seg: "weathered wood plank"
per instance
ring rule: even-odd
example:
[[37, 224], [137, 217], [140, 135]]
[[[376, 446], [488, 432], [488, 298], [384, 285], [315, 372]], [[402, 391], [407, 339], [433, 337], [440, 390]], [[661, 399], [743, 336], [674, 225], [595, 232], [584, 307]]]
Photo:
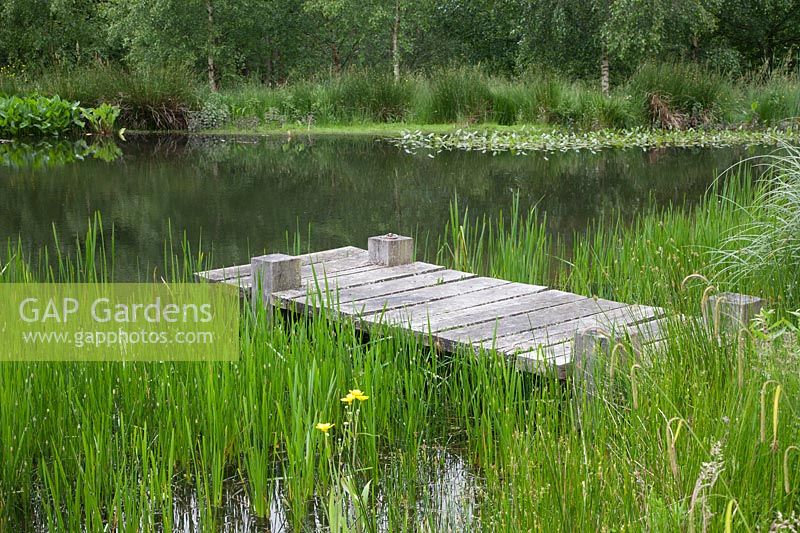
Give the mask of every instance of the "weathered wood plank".
[[[495, 349], [508, 352], [516, 350], [524, 352], [541, 345], [547, 346], [557, 344], [572, 339], [577, 331], [586, 327], [597, 325], [610, 330], [616, 327], [624, 327], [654, 318], [660, 314], [661, 309], [645, 306], [624, 306], [608, 310], [598, 309], [596, 313], [535, 329], [531, 329], [518, 334], [498, 338], [495, 342]], [[485, 342], [492, 343], [492, 338]]]
[[440, 287], [456, 282], [473, 278], [474, 274], [454, 270], [444, 269], [398, 278], [385, 280], [370, 284], [347, 288], [333, 289], [326, 291], [322, 291], [322, 298], [313, 292], [292, 298], [295, 303], [305, 306], [319, 302], [328, 307], [349, 316], [363, 316], [367, 311], [368, 302], [375, 306], [379, 302], [386, 302], [392, 295], [403, 294], [416, 289], [425, 288]]
[[[372, 297], [358, 302], [363, 306], [362, 321], [377, 323], [382, 322], [386, 323], [385, 319], [393, 311], [401, 309], [410, 313], [419, 312], [423, 313], [437, 302], [442, 304], [444, 309], [452, 307], [459, 307], [461, 301], [469, 298], [469, 294], [488, 289], [497, 289], [510, 284], [510, 282], [493, 278], [479, 277], [468, 277], [468, 278], [431, 286], [423, 287], [385, 296]], [[395, 316], [404, 316], [403, 320], [393, 322], [405, 322], [405, 312]]]
[[[498, 286], [491, 285], [478, 290], [461, 293], [449, 298], [416, 304], [392, 311], [388, 311], [380, 316], [366, 317], [364, 319], [374, 322], [382, 321], [382, 323], [403, 325], [414, 331], [426, 333], [430, 318], [434, 320], [438, 319], [446, 320], [456, 314], [467, 315], [474, 314], [476, 308], [499, 302], [530, 295], [545, 291], [546, 287], [507, 282]], [[486, 281], [492, 278], [481, 278]]]
[[[526, 351], [521, 351], [517, 348], [496, 351], [515, 361], [518, 369], [533, 372], [541, 373], [555, 367], [560, 378], [565, 380], [572, 363], [572, 354], [573, 344], [571, 340], [566, 340], [556, 344], [547, 346], [543, 345], [534, 346]], [[640, 348], [651, 352], [660, 350], [664, 347], [666, 330], [669, 324], [675, 324], [675, 317], [668, 317], [664, 315], [664, 310], [659, 308], [643, 306], [629, 306], [633, 307], [646, 307], [647, 316], [653, 315], [662, 317], [630, 324], [626, 327], [638, 333], [641, 344]]]
[[252, 281], [250, 276], [249, 276], [235, 278], [231, 278], [220, 281], [222, 283], [238, 287], [240, 291], [240, 297], [249, 297], [251, 291]]
[[[325, 279], [330, 280], [342, 275], [359, 273], [378, 270], [384, 267], [370, 263], [365, 253], [360, 255], [342, 259], [315, 263], [301, 267], [301, 279], [304, 284], [314, 284], [315, 280], [323, 283]], [[252, 280], [251, 276], [241, 277], [242, 278], [225, 280], [222, 282], [237, 285], [243, 293], [247, 293], [250, 289], [252, 285]]]
[[463, 310], [459, 310], [446, 314], [428, 317], [423, 317], [424, 320], [411, 325], [411, 330], [418, 330], [424, 333], [436, 333], [452, 329], [461, 328], [542, 310], [569, 302], [579, 301], [586, 298], [574, 294], [553, 290], [544, 290], [516, 297], [479, 305]]
[[249, 276], [251, 272], [251, 264], [245, 265], [237, 265], [219, 268], [211, 270], [198, 272], [194, 274], [196, 280], [201, 281], [205, 281], [214, 283], [236, 278], [243, 276], [243, 270], [246, 269], [247, 274], [245, 275]]
[[[606, 300], [581, 297], [568, 293], [564, 293], [572, 296], [575, 300], [557, 305], [531, 309], [530, 311], [508, 317], [491, 320], [438, 333], [434, 336], [440, 345], [447, 347], [458, 343], [468, 344], [491, 340], [544, 327], [552, 324], [556, 324], [625, 306], [626, 304]], [[550, 292], [562, 292], [560, 291], [546, 291]]]
[[315, 278], [321, 280], [327, 278], [331, 278], [336, 276], [364, 271], [375, 270], [383, 268], [370, 262], [366, 253], [364, 253], [346, 258], [336, 260], [322, 261], [305, 265], [301, 265], [301, 278], [305, 279], [309, 281]]
[[346, 246], [329, 250], [304, 254], [298, 256], [301, 261], [301, 266], [306, 266], [314, 263], [329, 262], [353, 257], [368, 256], [367, 251], [361, 248], [350, 246]]
[[[314, 297], [318, 303], [325, 302], [331, 299], [335, 301], [335, 295], [338, 290], [349, 288], [375, 284], [381, 282], [432, 272], [444, 270], [442, 266], [421, 262], [416, 262], [392, 267], [386, 267], [368, 271], [349, 274], [345, 273], [332, 279], [320, 279], [304, 281], [304, 286], [300, 289], [275, 293], [273, 297], [275, 304], [288, 308], [297, 307], [301, 299], [308, 295]], [[304, 307], [311, 304], [313, 300], [309, 299], [299, 306]]]
[[635, 334], [639, 345], [643, 345], [658, 342], [666, 337], [671, 320], [664, 316], [664, 311], [659, 309], [660, 313], [655, 316], [653, 320], [639, 322], [628, 326], [628, 330]]
[[[334, 261], [353, 257], [362, 256], [368, 260], [368, 255], [366, 250], [351, 246], [345, 246], [345, 247], [299, 255], [301, 262], [301, 266], [308, 266], [315, 263]], [[249, 263], [244, 265], [239, 265], [219, 268], [195, 273], [196, 279], [211, 282], [220, 282], [236, 278], [245, 277], [250, 277], [251, 273], [251, 266]]]

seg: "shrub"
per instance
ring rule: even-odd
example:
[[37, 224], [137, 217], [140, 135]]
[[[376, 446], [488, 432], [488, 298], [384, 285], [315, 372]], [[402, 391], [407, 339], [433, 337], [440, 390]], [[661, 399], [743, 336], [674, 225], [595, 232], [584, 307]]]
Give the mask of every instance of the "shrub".
[[641, 122], [635, 111], [635, 104], [623, 94], [617, 93], [608, 96], [604, 95], [598, 90], [585, 87], [581, 85], [575, 85], [563, 90], [560, 101], [554, 111], [554, 118], [564, 125], [593, 129], [614, 128], [618, 129], [635, 126]]
[[234, 120], [250, 117], [255, 117], [261, 120], [266, 120], [268, 116], [276, 115], [280, 106], [281, 91], [271, 88], [260, 83], [247, 83], [228, 90], [218, 93], [220, 97], [227, 107], [231, 117]]
[[199, 131], [204, 130], [219, 129], [228, 124], [231, 120], [231, 114], [229, 110], [229, 106], [225, 103], [223, 98], [218, 93], [214, 93], [209, 98], [205, 100], [199, 111], [191, 111], [187, 113], [187, 127], [189, 131]]
[[332, 122], [331, 109], [323, 91], [318, 83], [303, 81], [281, 91], [283, 97], [280, 101], [279, 109], [282, 114], [293, 120], [306, 124]]
[[406, 116], [410, 107], [413, 96], [413, 84], [408, 80], [395, 81], [392, 76], [379, 73], [373, 74], [363, 71], [348, 73], [333, 79], [323, 85], [324, 91], [337, 119], [344, 121], [366, 121], [383, 122], [402, 121]]
[[690, 63], [648, 63], [639, 68], [629, 81], [626, 88], [631, 97], [637, 100], [640, 107], [655, 126], [671, 128], [683, 128], [707, 124], [729, 118], [730, 108], [734, 88], [719, 74]]
[[754, 122], [772, 126], [778, 126], [789, 123], [796, 122], [800, 119], [800, 83], [783, 77], [775, 77], [765, 83], [754, 86], [747, 93], [746, 100], [749, 104], [750, 118]]
[[513, 84], [521, 88], [525, 96], [520, 102], [520, 106], [518, 118], [519, 122], [537, 123], [542, 122], [548, 123], [559, 122], [557, 111], [562, 104], [563, 94], [570, 84], [551, 71], [536, 68], [527, 71]]
[[8, 96], [16, 94], [20, 92], [18, 88], [18, 83], [12, 78], [7, 77], [0, 75], [0, 96]]
[[506, 125], [510, 125], [522, 121], [522, 117], [529, 112], [532, 107], [531, 97], [524, 86], [518, 83], [502, 81], [496, 81], [493, 85], [491, 90], [492, 98], [492, 119], [499, 124]]
[[116, 121], [120, 113], [120, 108], [106, 103], [103, 103], [94, 108], [82, 108], [82, 114], [92, 131], [101, 136], [110, 136], [116, 132]]
[[95, 105], [106, 103], [120, 107], [120, 120], [127, 128], [146, 129], [187, 129], [187, 112], [199, 107], [198, 88], [192, 81], [194, 76], [185, 69], [178, 66], [155, 67], [145, 70], [129, 71], [118, 66], [106, 65], [97, 65], [90, 68], [85, 67], [44, 73], [35, 85], [39, 92], [79, 101], [84, 104]]
[[429, 93], [418, 112], [418, 121], [425, 123], [445, 123], [463, 120], [473, 123], [478, 122], [483, 122], [490, 118], [492, 113], [492, 94], [488, 83], [484, 75], [476, 69], [464, 68], [437, 71], [432, 77], [429, 88]]

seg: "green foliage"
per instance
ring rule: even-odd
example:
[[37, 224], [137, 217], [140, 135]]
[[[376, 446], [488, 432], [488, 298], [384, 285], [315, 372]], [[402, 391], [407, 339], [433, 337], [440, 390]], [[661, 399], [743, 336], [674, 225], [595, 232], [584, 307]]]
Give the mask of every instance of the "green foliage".
[[0, 135], [12, 138], [31, 136], [55, 136], [82, 131], [87, 129], [96, 134], [106, 136], [116, 133], [115, 123], [120, 111], [118, 107], [107, 104], [102, 104], [95, 108], [80, 107], [79, 102], [60, 99], [58, 95], [47, 97], [35, 94], [33, 95], [0, 97]]
[[327, 77], [317, 82], [304, 81], [274, 90], [269, 90], [261, 86], [247, 85], [240, 89], [224, 93], [224, 99], [227, 103], [233, 117], [254, 116], [265, 123], [273, 122], [309, 124], [337, 124], [392, 122], [405, 120], [412, 105], [416, 83], [408, 79], [395, 80], [388, 74], [349, 71], [339, 75]]
[[89, 67], [98, 63], [129, 66], [140, 71], [176, 64], [192, 72], [188, 78], [214, 89], [232, 86], [244, 78], [277, 86], [363, 68], [397, 78], [457, 66], [483, 69], [488, 75], [514, 75], [532, 66], [546, 66], [574, 81], [598, 82], [602, 57], [608, 59], [612, 86], [619, 84], [643, 63], [659, 60], [704, 62], [714, 69], [740, 74], [763, 67], [770, 71], [786, 62], [796, 70], [800, 20], [797, 0], [750, 1], [746, 0], [536, 0], [484, 0], [460, 1], [362, 0], [74, 0], [53, 2], [21, 0], [6, 0], [0, 14], [0, 67], [19, 66], [34, 78], [54, 68]]
[[[652, 125], [681, 129], [698, 126], [725, 126], [730, 122], [754, 121], [766, 125], [789, 125], [796, 115], [796, 97], [800, 92], [800, 83], [783, 77], [767, 84], [742, 82], [734, 85], [718, 74], [690, 64], [652, 64], [642, 68], [624, 85], [605, 95], [588, 84], [571, 82], [547, 72], [531, 72], [519, 78], [489, 77], [475, 69], [460, 68], [439, 71], [429, 77], [417, 76], [396, 81], [387, 75], [354, 71], [316, 81], [304, 81], [274, 89], [252, 83], [205, 97], [216, 104], [224, 102], [233, 121], [254, 117], [259, 125], [269, 127], [297, 124], [305, 126], [394, 122], [429, 124], [441, 123], [551, 124], [580, 129], [627, 129]], [[752, 101], [756, 102], [759, 117], [744, 112]], [[675, 121], [670, 124], [660, 123], [659, 110]], [[664, 107], [654, 109], [653, 95]]]
[[659, 109], [654, 103], [654, 97], [664, 104], [668, 113], [683, 117], [683, 125], [697, 125], [706, 124], [721, 120], [728, 119], [734, 90], [731, 84], [723, 76], [688, 63], [648, 63], [639, 68], [627, 83], [626, 90], [637, 102], [643, 112], [655, 123], [666, 127], [666, 124], [659, 124]]
[[413, 107], [414, 90], [418, 85], [415, 80], [403, 79], [396, 81], [389, 75], [356, 71], [326, 78], [318, 82], [303, 82], [271, 91], [262, 86], [250, 84], [221, 94], [221, 100], [225, 102], [232, 118], [254, 117], [264, 124], [276, 123], [323, 124], [339, 124], [389, 122], [401, 121], [407, 118], [409, 111]]
[[800, 124], [800, 85], [794, 80], [779, 76], [775, 76], [763, 84], [755, 84], [744, 94], [745, 104], [749, 103], [748, 111], [752, 121], [759, 124], [773, 125], [778, 126], [783, 125]]
[[251, 81], [216, 93], [193, 81], [188, 70], [177, 67], [130, 71], [112, 66], [55, 70], [32, 81], [0, 76], [0, 88], [15, 94], [38, 92], [101, 107], [104, 102], [121, 108], [116, 122], [129, 129], [207, 130], [224, 128], [247, 129], [406, 122], [435, 124], [450, 123], [494, 123], [503, 125], [550, 124], [580, 129], [616, 129], [650, 126], [677, 129], [702, 126], [719, 128], [737, 124], [791, 127], [800, 112], [800, 83], [789, 74], [771, 76], [766, 82], [745, 80], [732, 83], [720, 74], [691, 63], [654, 63], [643, 66], [628, 81], [605, 95], [589, 83], [571, 81], [546, 70], [531, 70], [518, 77], [489, 76], [474, 68], [444, 69], [428, 76], [405, 76], [397, 80], [387, 73], [355, 69], [336, 75], [274, 87]]
[[542, 117], [546, 123], [556, 115], [561, 103], [565, 89], [565, 83], [561, 80], [555, 77], [549, 75], [544, 77], [537, 77], [536, 79], [526, 78], [525, 91], [531, 98], [531, 106], [530, 115], [525, 117], [527, 121], [535, 122], [537, 117]]
[[14, 96], [0, 98], [0, 136], [13, 138], [27, 136], [55, 136], [83, 129], [85, 114], [78, 102], [63, 100], [57, 96], [50, 98], [38, 95]]
[[330, 89], [329, 104], [336, 114], [347, 121], [360, 122], [393, 122], [402, 121], [407, 115], [413, 99], [414, 81], [407, 79], [394, 80], [389, 74], [373, 73], [361, 71], [337, 77], [329, 82]]
[[480, 70], [471, 68], [458, 68], [439, 71], [432, 74], [429, 84], [428, 91], [423, 97], [417, 113], [413, 119], [423, 123], [445, 123], [463, 121], [470, 123], [479, 122], [484, 122], [492, 118], [492, 106], [493, 100], [489, 82], [485, 76]]
[[82, 109], [82, 116], [86, 121], [93, 132], [101, 136], [109, 136], [117, 132], [116, 126], [116, 121], [120, 114], [120, 108], [106, 103], [103, 103], [98, 106], [93, 108], [86, 108]]
[[227, 105], [223, 102], [221, 97], [216, 92], [204, 101], [200, 110], [187, 113], [187, 129], [190, 131], [196, 131], [220, 129], [227, 125], [231, 119], [231, 114]]
[[31, 84], [39, 93], [55, 95], [97, 106], [106, 103], [120, 108], [119, 120], [127, 129], [185, 129], [187, 124], [187, 112], [198, 107], [199, 92], [192, 73], [185, 68], [176, 65], [155, 67], [131, 71], [115, 65], [95, 65], [88, 67], [49, 70]]
[[32, 66], [62, 64], [68, 65], [92, 60], [98, 54], [108, 50], [107, 34], [102, 29], [100, 6], [103, 3], [92, 0], [76, 0], [52, 2], [21, 0], [5, 0], [0, 11], [0, 64], [25, 65]]
[[[535, 208], [524, 212], [515, 204], [507, 217], [499, 216], [495, 219], [473, 219], [453, 205], [450, 223], [437, 260], [505, 279], [535, 284], [554, 285], [564, 290], [621, 301], [670, 306], [685, 305], [679, 290], [684, 276], [698, 271], [710, 276], [717, 273], [710, 264], [708, 250], [724, 241], [727, 229], [744, 221], [746, 217], [736, 205], [748, 204], [754, 196], [747, 169], [741, 168], [739, 173], [710, 190], [703, 202], [693, 210], [671, 207], [646, 211], [629, 226], [620, 221], [598, 222], [588, 229], [581, 229], [574, 234], [554, 238], [546, 230], [547, 222]], [[745, 282], [721, 271], [718, 281], [721, 287], [767, 296], [782, 290], [770, 286], [770, 276], [762, 276]], [[800, 306], [800, 298], [787, 304]]]
[[632, 103], [632, 99], [623, 93], [617, 92], [608, 96], [602, 94], [599, 90], [574, 85], [566, 87], [562, 92], [562, 97], [558, 106], [554, 109], [553, 113], [559, 123], [584, 129], [600, 129], [604, 128], [617, 129], [628, 128], [643, 124], [640, 115]]
[[5, 66], [0, 66], [0, 96], [9, 96], [21, 92], [19, 88], [20, 88], [24, 81], [13, 67], [7, 65]]
[[800, 149], [787, 145], [783, 150], [757, 160], [763, 167], [764, 172], [752, 200], [746, 203], [734, 203], [730, 208], [739, 210], [744, 222], [731, 227], [726, 238], [720, 245], [715, 255], [719, 270], [728, 277], [738, 280], [747, 281], [768, 279], [779, 286], [786, 297], [796, 301], [800, 296]]
[[615, 0], [606, 3], [594, 2], [595, 12], [601, 26], [601, 37], [612, 57], [629, 64], [635, 64], [661, 56], [662, 52], [673, 47], [682, 48], [705, 37], [714, 30], [717, 22], [711, 3], [704, 0], [688, 0], [678, 3], [668, 0], [653, 0], [646, 2], [639, 0]]
[[550, 132], [543, 132], [539, 130], [493, 130], [459, 129], [451, 133], [425, 133], [421, 131], [405, 131], [388, 141], [409, 152], [426, 151], [432, 157], [442, 151], [467, 151], [499, 153], [506, 152], [519, 155], [526, 155], [530, 152], [549, 152], [573, 150], [587, 150], [593, 152], [608, 149], [640, 148], [644, 149], [665, 148], [705, 148], [741, 145], [746, 146], [768, 146], [800, 140], [800, 131], [771, 129], [761, 130], [663, 130], [634, 128], [623, 130], [602, 129], [588, 132], [555, 130]]
[[568, 114], [563, 111], [570, 106], [569, 93], [583, 90], [583, 87], [575, 88], [567, 81], [550, 73], [537, 73], [529, 72], [520, 78], [511, 80], [500, 78], [493, 78], [491, 82], [492, 104], [492, 119], [499, 124], [507, 125], [531, 123], [569, 123]]
[[796, 68], [798, 64], [797, 49], [800, 24], [800, 4], [795, 0], [773, 0], [761, 2], [752, 2], [745, 0], [719, 0], [714, 6], [717, 22], [716, 34], [720, 40], [726, 43], [752, 68], [760, 69], [765, 66], [769, 69], [779, 67], [788, 57]]

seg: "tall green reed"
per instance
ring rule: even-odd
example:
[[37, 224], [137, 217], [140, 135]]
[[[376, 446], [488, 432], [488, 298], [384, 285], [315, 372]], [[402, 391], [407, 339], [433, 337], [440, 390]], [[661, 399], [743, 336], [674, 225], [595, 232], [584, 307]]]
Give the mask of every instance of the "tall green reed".
[[800, 288], [800, 270], [797, 265], [800, 260], [800, 152], [796, 147], [785, 146], [778, 152], [758, 158], [752, 162], [764, 171], [750, 203], [744, 204], [731, 199], [729, 209], [740, 212], [741, 222], [730, 227], [715, 250], [715, 261], [720, 275], [744, 283], [752, 283], [756, 280], [768, 280], [772, 284], [780, 287], [781, 294], [791, 302], [796, 302]]

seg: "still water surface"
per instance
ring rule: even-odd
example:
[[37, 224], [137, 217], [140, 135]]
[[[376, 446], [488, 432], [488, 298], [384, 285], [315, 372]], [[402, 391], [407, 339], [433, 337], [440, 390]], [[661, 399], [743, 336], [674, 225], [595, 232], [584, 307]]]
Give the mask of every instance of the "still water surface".
[[547, 215], [549, 231], [568, 235], [586, 228], [591, 220], [621, 216], [627, 219], [649, 206], [697, 202], [717, 174], [749, 153], [740, 148], [708, 149], [612, 150], [599, 153], [575, 152], [521, 156], [458, 152], [411, 155], [378, 139], [360, 137], [338, 138], [248, 138], [139, 136], [120, 145], [122, 156], [114, 161], [83, 160], [41, 168], [0, 166], [0, 239], [20, 239], [28, 252], [54, 245], [54, 228], [63, 249], [72, 250], [76, 236], [85, 234], [88, 220], [99, 211], [107, 232], [113, 224], [118, 279], [132, 279], [163, 264], [164, 240], [171, 234], [176, 242], [185, 235], [195, 250], [200, 243], [216, 265], [247, 262], [252, 254], [287, 250], [287, 235], [301, 234], [304, 248], [319, 249], [347, 245], [365, 246], [368, 236], [389, 232], [415, 234], [431, 248], [445, 228], [453, 198], [475, 215], [508, 212], [517, 193], [524, 209], [537, 204]]

